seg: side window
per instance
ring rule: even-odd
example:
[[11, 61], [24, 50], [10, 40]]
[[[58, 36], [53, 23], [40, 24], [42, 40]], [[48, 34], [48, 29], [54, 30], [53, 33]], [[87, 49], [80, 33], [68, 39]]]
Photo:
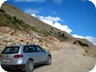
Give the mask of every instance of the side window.
[[29, 51], [32, 52], [36, 52], [36, 50], [34, 46], [29, 46]]
[[29, 51], [29, 46], [24, 46], [23, 52], [26, 53], [30, 52]]
[[23, 52], [25, 53], [36, 52], [35, 47], [33, 46], [25, 46]]
[[41, 47], [37, 46], [36, 47], [37, 52], [42, 52], [43, 51]]

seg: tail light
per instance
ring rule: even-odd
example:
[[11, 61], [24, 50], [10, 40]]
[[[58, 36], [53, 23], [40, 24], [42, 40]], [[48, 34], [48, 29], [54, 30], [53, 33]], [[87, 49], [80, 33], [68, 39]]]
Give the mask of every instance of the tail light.
[[2, 55], [0, 55], [0, 58], [2, 58]]
[[24, 56], [21, 54], [17, 54], [19, 55], [15, 55], [14, 58], [22, 58]]

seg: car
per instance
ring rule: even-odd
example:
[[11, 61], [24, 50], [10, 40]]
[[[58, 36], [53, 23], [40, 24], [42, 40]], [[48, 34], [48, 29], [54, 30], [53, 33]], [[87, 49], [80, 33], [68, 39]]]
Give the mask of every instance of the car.
[[44, 64], [50, 65], [52, 60], [51, 53], [49, 52], [37, 45], [17, 45], [15, 46], [6, 46], [1, 53], [0, 56], [1, 63], [1, 67], [6, 71], [7, 71], [22, 70], [28, 72], [32, 72], [34, 68], [35, 65]]

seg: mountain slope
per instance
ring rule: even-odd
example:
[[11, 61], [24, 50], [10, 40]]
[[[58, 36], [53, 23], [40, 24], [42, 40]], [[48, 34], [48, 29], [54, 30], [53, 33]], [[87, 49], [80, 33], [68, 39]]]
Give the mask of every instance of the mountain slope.
[[8, 14], [14, 17], [15, 16], [19, 19], [24, 21], [25, 23], [37, 28], [39, 28], [41, 30], [49, 32], [50, 32], [52, 29], [53, 33], [57, 33], [60, 32], [66, 34], [64, 35], [68, 35], [66, 36], [72, 38], [72, 36], [71, 36], [65, 32], [62, 31], [47, 24], [39, 20], [39, 19], [25, 13], [19, 9], [9, 4], [5, 3], [4, 3], [1, 8]]
[[[73, 37], [67, 33], [58, 29], [47, 24], [39, 20], [39, 19], [29, 15], [23, 12], [22, 10], [18, 9], [18, 8], [6, 3], [4, 3], [1, 8], [0, 13], [0, 26], [2, 30], [0, 30], [0, 32], [5, 33], [15, 36], [20, 37], [22, 38], [24, 35], [24, 41], [23, 39], [19, 40], [21, 42], [17, 43], [17, 44], [21, 43], [22, 45], [22, 40], [26, 45], [26, 43], [30, 44], [35, 42], [30, 42], [34, 40], [31, 38], [34, 38], [35, 37], [38, 42], [38, 40], [41, 41], [42, 45], [44, 43], [46, 43], [46, 48], [49, 44], [51, 46], [50, 48], [56, 47], [56, 44], [59, 44], [59, 42], [68, 42], [74, 44], [78, 46], [80, 46], [86, 49], [93, 49], [95, 47], [92, 43], [85, 39], [78, 39]], [[8, 30], [5, 30], [3, 29], [7, 27], [8, 27], [9, 27]], [[26, 42], [27, 37], [29, 40]], [[10, 33], [7, 31], [9, 30], [11, 32], [11, 33]], [[11, 30], [12, 29], [13, 31], [12, 33]], [[54, 42], [55, 40], [56, 42], [56, 43]], [[25, 36], [27, 35], [28, 37]]]

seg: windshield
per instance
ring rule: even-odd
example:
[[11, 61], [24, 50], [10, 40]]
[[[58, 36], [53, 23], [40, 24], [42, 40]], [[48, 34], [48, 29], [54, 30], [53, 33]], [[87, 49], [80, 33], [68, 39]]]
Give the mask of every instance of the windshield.
[[5, 49], [0, 53], [3, 54], [13, 54], [18, 53], [20, 47], [18, 46], [12, 46], [10, 47], [5, 47]]

